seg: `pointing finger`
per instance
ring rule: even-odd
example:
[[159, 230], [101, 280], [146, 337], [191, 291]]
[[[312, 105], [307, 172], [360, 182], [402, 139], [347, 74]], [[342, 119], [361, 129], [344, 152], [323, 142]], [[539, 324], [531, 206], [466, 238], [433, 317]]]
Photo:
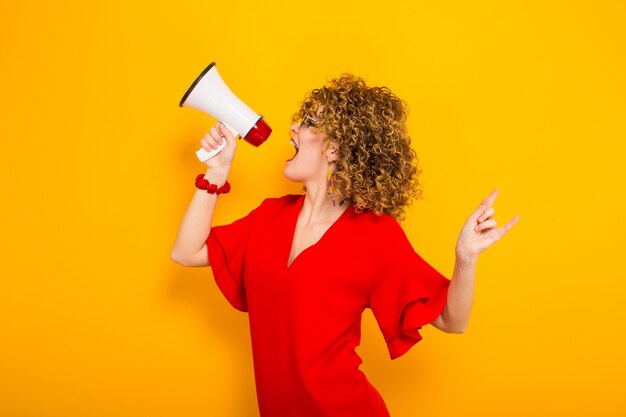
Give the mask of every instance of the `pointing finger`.
[[494, 189], [490, 195], [481, 202], [481, 203], [472, 214], [471, 217], [473, 220], [477, 220], [479, 216], [480, 216], [486, 212], [488, 208], [490, 208], [497, 195], [499, 191], [498, 189]]
[[499, 192], [499, 190], [498, 189], [494, 189], [490, 195], [483, 201], [483, 204], [489, 207], [492, 205]]

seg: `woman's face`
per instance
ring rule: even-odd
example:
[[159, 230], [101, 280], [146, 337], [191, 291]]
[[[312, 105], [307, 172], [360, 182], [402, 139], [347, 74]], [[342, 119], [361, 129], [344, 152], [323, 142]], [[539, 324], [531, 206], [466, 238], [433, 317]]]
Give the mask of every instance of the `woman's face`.
[[314, 115], [308, 115], [313, 118], [295, 124], [291, 126], [293, 146], [297, 149], [295, 156], [288, 160], [284, 169], [284, 176], [288, 179], [293, 181], [305, 183], [312, 180], [326, 180], [326, 175], [328, 167], [329, 157], [329, 151], [324, 152], [324, 146], [325, 134], [320, 130], [312, 126], [319, 117], [318, 117], [323, 108], [321, 106]]

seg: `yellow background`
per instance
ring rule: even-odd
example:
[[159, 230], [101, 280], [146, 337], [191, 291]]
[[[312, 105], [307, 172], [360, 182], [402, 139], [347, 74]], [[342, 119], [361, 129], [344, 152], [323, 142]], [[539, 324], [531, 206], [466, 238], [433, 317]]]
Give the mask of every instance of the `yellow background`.
[[285, 160], [294, 154], [288, 139], [289, 119], [307, 91], [348, 70], [362, 76], [372, 85], [386, 85], [410, 104], [410, 129], [423, 172], [424, 199], [416, 201], [403, 225], [416, 250], [443, 274], [451, 278], [456, 238], [468, 215], [495, 187], [501, 191], [494, 205], [499, 226], [519, 214], [520, 221], [504, 238], [482, 254], [478, 262], [475, 304], [466, 334], [445, 334], [428, 325], [423, 331], [424, 340], [399, 359], [391, 362], [371, 311], [365, 311], [362, 344], [363, 370], [385, 399], [392, 416], [616, 416], [625, 414], [624, 305], [626, 82], [626, 4], [618, 1], [303, 2], [110, 1], [4, 2], [1, 8], [1, 165], [0, 416], [257, 416], [247, 315], [234, 310], [219, 293], [208, 268], [185, 268], [170, 261], [170, 252], [180, 220], [194, 192], [193, 179], [205, 169], [193, 153], [215, 120], [197, 111], [178, 107], [179, 99], [199, 72], [213, 60], [227, 85], [255, 111], [264, 114], [275, 133], [259, 149], [240, 142], [231, 175], [232, 193], [220, 199], [213, 224], [224, 224], [244, 215], [266, 197], [300, 192], [301, 187], [281, 176]]

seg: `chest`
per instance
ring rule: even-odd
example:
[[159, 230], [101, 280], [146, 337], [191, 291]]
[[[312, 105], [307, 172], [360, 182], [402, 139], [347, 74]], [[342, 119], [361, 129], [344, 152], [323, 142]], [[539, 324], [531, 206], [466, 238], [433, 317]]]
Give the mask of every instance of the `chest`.
[[328, 230], [333, 223], [320, 223], [307, 226], [303, 224], [297, 224], [295, 229], [288, 259], [288, 266], [306, 249], [318, 243], [322, 237]]
[[279, 210], [257, 221], [249, 237], [246, 247], [244, 278], [249, 305], [255, 300], [270, 300], [276, 309], [284, 304], [294, 302], [298, 309], [303, 309], [311, 303], [323, 304], [328, 306], [344, 304], [350, 299], [361, 299], [374, 285], [379, 272], [380, 257], [376, 256], [376, 244], [371, 237], [371, 229], [362, 225], [355, 213], [349, 213], [338, 221], [321, 223], [308, 227], [299, 221], [298, 212]]

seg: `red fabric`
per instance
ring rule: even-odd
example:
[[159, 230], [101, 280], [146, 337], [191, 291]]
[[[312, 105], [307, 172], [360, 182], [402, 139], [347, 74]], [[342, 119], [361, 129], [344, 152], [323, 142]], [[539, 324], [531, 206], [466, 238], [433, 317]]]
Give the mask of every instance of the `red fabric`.
[[436, 318], [444, 308], [450, 281], [432, 267], [414, 251], [403, 230], [393, 217], [386, 215], [379, 216], [367, 211], [358, 213], [350, 206], [315, 244], [305, 250], [287, 267], [297, 218], [304, 200], [304, 195], [287, 195], [280, 198], [269, 198], [243, 218], [227, 225], [213, 227], [207, 241], [209, 259], [217, 285], [233, 307], [248, 312], [258, 404], [261, 417], [388, 417], [389, 413], [382, 398], [359, 368], [362, 361], [354, 349], [360, 344], [361, 314], [365, 308], [371, 308], [387, 344], [391, 360], [399, 357], [422, 338], [418, 330]]

